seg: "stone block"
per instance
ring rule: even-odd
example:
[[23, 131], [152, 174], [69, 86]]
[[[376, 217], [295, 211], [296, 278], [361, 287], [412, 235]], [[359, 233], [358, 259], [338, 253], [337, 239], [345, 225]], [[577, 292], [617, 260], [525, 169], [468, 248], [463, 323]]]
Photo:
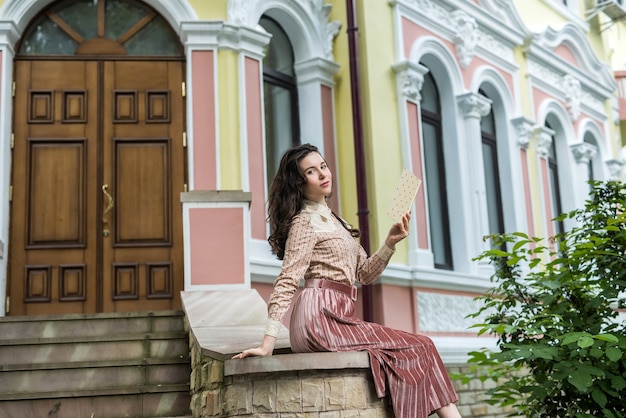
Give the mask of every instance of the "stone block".
[[340, 413], [341, 412], [335, 411], [331, 411], [327, 412], [323, 412], [319, 414], [319, 418], [341, 418]]
[[299, 380], [289, 379], [282, 379], [277, 382], [277, 399], [276, 406], [278, 412], [302, 412], [302, 404], [301, 385]]
[[472, 405], [470, 409], [471, 409], [471, 416], [475, 417], [479, 417], [487, 415], [489, 411], [488, 410], [488, 406], [484, 404], [480, 404], [476, 405]]
[[276, 412], [277, 390], [276, 381], [272, 380], [266, 380], [264, 381], [259, 381], [253, 382], [252, 404], [255, 412]]
[[250, 382], [246, 384], [227, 386], [225, 392], [223, 402], [223, 406], [227, 416], [231, 416], [239, 414], [248, 414], [252, 413], [252, 383]]
[[345, 393], [344, 388], [345, 386], [344, 379], [340, 378], [328, 378], [325, 383], [326, 409], [329, 410], [341, 410], [345, 408]]
[[303, 411], [307, 412], [318, 411], [324, 411], [324, 380], [320, 378], [310, 378], [302, 381], [302, 403]]
[[209, 381], [211, 385], [218, 384], [223, 382], [224, 372], [224, 361], [213, 360], [210, 368], [209, 375]]
[[345, 387], [345, 405], [346, 409], [362, 409], [366, 407], [367, 403], [369, 388], [365, 376], [344, 377]]
[[221, 415], [221, 399], [219, 390], [210, 390], [203, 392], [202, 396], [203, 414], [212, 417]]

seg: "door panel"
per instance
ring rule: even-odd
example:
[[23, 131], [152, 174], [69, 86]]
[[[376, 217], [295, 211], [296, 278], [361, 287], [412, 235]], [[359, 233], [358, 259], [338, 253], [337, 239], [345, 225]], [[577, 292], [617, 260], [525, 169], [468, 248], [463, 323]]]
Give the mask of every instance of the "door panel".
[[[104, 311], [115, 310], [169, 309], [178, 307], [179, 293], [183, 288], [182, 259], [182, 215], [179, 197], [183, 190], [182, 99], [180, 92], [183, 74], [181, 64], [177, 62], [117, 61], [104, 63], [103, 78], [104, 91], [112, 92], [104, 98], [103, 133], [105, 140], [103, 151], [104, 183], [114, 185], [115, 206], [111, 213], [111, 235], [104, 238], [103, 265], [104, 289]], [[107, 285], [107, 276], [112, 284]]]
[[16, 82], [12, 179], [13, 187], [9, 257], [9, 294], [12, 300], [10, 315], [91, 312], [96, 310], [96, 289], [93, 279], [87, 280], [96, 270], [96, 236], [94, 228], [89, 226], [95, 224], [98, 196], [88, 180], [97, 178], [98, 105], [96, 93], [98, 84], [98, 70], [95, 62], [68, 62], [16, 61]]
[[11, 297], [11, 315], [170, 309], [181, 307], [179, 293], [183, 287], [182, 220], [179, 196], [184, 184], [183, 125], [183, 98], [179, 95], [184, 72], [182, 62], [16, 61], [15, 132], [12, 179], [13, 189], [9, 259], [9, 293]]

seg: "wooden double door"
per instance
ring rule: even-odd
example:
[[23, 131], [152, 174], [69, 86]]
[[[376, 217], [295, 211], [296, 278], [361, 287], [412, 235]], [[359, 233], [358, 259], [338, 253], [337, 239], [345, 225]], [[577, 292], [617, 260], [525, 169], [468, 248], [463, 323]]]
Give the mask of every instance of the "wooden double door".
[[180, 61], [20, 60], [15, 64], [14, 124], [8, 291], [10, 299], [8, 315], [137, 311], [179, 308], [183, 279], [182, 211], [179, 197], [185, 185], [184, 104], [183, 89], [184, 63]]

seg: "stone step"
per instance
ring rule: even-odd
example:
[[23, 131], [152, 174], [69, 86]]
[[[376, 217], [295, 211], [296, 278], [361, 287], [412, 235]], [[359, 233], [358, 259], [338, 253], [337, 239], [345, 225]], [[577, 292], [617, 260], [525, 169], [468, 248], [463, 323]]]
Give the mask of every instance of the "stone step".
[[27, 316], [5, 317], [0, 318], [0, 344], [4, 341], [48, 338], [105, 337], [112, 335], [135, 334], [146, 334], [162, 332], [184, 332], [183, 313], [179, 311], [157, 311], [155, 312], [140, 312], [101, 314], [77, 314], [46, 316]]
[[52, 416], [56, 418], [181, 417], [189, 415], [191, 397], [189, 393], [190, 367], [188, 338], [182, 311], [160, 311], [155, 312], [15, 317], [0, 318], [0, 418], [45, 417]]
[[120, 389], [137, 387], [176, 384], [189, 384], [189, 367], [185, 364], [176, 363], [172, 364], [127, 364], [101, 365], [97, 363], [81, 365], [84, 367], [72, 368], [59, 366], [53, 369], [15, 370], [8, 370], [0, 373], [0, 393], [9, 396], [15, 396], [26, 393], [32, 393], [42, 395], [48, 392], [53, 392], [79, 390], [94, 390], [116, 388]]
[[125, 360], [132, 359], [136, 360], [148, 358], [188, 358], [189, 352], [187, 334], [183, 332], [165, 332], [157, 334], [127, 334], [92, 337], [84, 337], [78, 336], [66, 337], [18, 339], [0, 341], [0, 357], [3, 361], [0, 365], [0, 370], [5, 370], [15, 365], [42, 365], [62, 362], [73, 363], [77, 362]]
[[86, 396], [82, 396], [71, 393], [54, 398], [24, 399], [1, 400], [0, 405], [0, 418], [33, 418], [40, 417], [69, 418], [111, 418], [134, 417], [154, 418], [159, 417], [168, 418], [189, 416], [190, 395], [182, 391], [172, 391], [163, 393], [155, 392], [112, 394], [93, 392]]

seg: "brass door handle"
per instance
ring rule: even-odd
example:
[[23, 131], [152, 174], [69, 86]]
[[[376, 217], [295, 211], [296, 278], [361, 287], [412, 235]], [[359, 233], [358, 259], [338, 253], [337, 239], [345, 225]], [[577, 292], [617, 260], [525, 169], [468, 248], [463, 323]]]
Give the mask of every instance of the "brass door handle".
[[109, 237], [110, 233], [109, 229], [106, 227], [108, 223], [106, 216], [112, 209], [114, 206], [114, 200], [111, 195], [107, 192], [108, 184], [104, 184], [102, 187], [102, 191], [108, 200], [108, 203], [106, 208], [103, 213], [102, 219], [103, 227], [104, 227], [102, 233], [104, 237]]

